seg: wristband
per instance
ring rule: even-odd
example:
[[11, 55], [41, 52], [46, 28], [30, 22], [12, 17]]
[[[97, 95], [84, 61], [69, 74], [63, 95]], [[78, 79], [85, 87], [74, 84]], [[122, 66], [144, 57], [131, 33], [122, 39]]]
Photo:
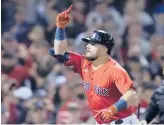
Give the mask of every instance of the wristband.
[[64, 40], [66, 38], [65, 35], [65, 29], [63, 28], [59, 28], [57, 27], [55, 35], [55, 39], [58, 40]]
[[127, 102], [123, 99], [121, 99], [114, 104], [114, 105], [117, 109], [119, 111], [126, 109], [127, 109]]

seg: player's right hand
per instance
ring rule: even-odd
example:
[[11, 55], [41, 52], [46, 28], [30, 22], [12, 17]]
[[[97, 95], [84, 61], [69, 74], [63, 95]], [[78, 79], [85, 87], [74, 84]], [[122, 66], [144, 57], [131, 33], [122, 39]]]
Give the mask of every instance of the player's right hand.
[[68, 24], [70, 19], [70, 15], [69, 15], [72, 9], [73, 5], [71, 5], [68, 9], [64, 11], [59, 14], [58, 15], [56, 18], [56, 23], [57, 27], [61, 28], [65, 28], [67, 24]]

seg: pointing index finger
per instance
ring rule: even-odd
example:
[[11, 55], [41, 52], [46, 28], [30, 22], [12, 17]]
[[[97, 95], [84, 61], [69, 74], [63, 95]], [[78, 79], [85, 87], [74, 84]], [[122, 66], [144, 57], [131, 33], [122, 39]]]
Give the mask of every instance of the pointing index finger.
[[71, 5], [67, 10], [68, 15], [71, 11], [73, 7], [73, 5]]

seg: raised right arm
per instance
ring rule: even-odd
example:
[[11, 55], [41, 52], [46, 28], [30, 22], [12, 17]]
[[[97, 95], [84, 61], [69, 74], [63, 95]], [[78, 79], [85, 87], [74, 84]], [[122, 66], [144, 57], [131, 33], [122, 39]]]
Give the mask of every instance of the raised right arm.
[[73, 6], [71, 5], [68, 9], [59, 14], [56, 19], [56, 26], [57, 26], [55, 35], [54, 44], [54, 48], [49, 49], [49, 54], [56, 58], [60, 63], [64, 63], [65, 66], [73, 66], [73, 70], [77, 73], [79, 73], [82, 77], [82, 63], [84, 59], [85, 58], [81, 55], [73, 52], [68, 51], [67, 42], [65, 34], [65, 28], [69, 22], [70, 18], [70, 16], [69, 15], [71, 11]]
[[69, 15], [71, 11], [73, 6], [71, 5], [68, 9], [59, 14], [56, 19], [56, 26], [57, 26], [55, 35], [54, 44], [54, 50], [56, 55], [63, 55], [67, 50], [68, 49], [67, 44], [65, 33], [65, 28], [69, 22], [70, 18], [70, 17]]

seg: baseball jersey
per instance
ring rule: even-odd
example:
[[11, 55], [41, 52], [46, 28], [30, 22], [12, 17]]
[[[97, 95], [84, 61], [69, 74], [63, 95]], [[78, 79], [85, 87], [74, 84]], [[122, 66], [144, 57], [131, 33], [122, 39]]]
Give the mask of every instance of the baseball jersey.
[[[65, 62], [65, 66], [73, 66], [73, 70], [77, 73], [82, 77], [85, 91], [86, 94], [89, 102], [89, 105], [94, 116], [97, 113], [93, 110], [98, 110], [102, 109], [107, 108], [117, 102], [124, 93], [133, 86], [133, 83], [126, 71], [115, 61], [111, 58], [109, 58], [109, 61], [101, 67], [96, 70], [93, 70], [92, 66], [92, 62], [87, 60], [84, 56], [76, 53], [70, 52], [69, 53], [69, 60]], [[133, 106], [129, 107], [129, 108], [119, 112], [114, 115], [112, 118], [102, 123], [110, 123], [110, 122], [115, 120], [124, 118], [130, 115], [134, 112], [134, 108]], [[100, 125], [102, 122], [99, 116], [97, 118], [96, 116], [96, 120]]]

